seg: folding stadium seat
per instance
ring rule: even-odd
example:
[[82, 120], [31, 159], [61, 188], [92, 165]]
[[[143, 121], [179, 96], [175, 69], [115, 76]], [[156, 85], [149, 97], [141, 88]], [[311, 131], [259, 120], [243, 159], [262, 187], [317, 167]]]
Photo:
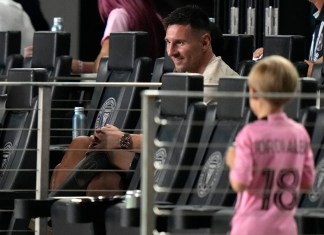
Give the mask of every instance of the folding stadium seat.
[[[147, 47], [146, 47], [148, 39], [147, 33], [143, 32], [126, 32], [122, 33], [115, 33], [110, 36], [110, 47], [108, 69], [108, 73], [102, 75], [106, 78], [105, 82], [149, 82], [151, 77], [152, 67], [153, 69], [152, 59], [148, 57]], [[106, 124], [113, 124], [121, 129], [132, 130], [135, 128], [140, 114], [140, 93], [145, 87], [122, 87], [96, 87], [94, 91], [90, 106], [90, 110], [87, 115], [87, 124], [89, 128], [89, 133], [92, 133], [93, 129], [101, 127]], [[101, 79], [98, 73], [98, 80]]]
[[239, 75], [244, 76], [248, 76], [252, 68], [256, 62], [257, 61], [251, 60], [247, 60], [240, 62], [238, 66], [238, 70], [237, 71]]
[[[11, 217], [13, 206], [14, 198], [35, 198], [36, 173], [37, 137], [37, 91], [34, 87], [25, 85], [26, 86], [14, 86], [8, 87], [8, 98], [6, 102], [6, 110], [3, 118], [2, 129], [0, 133], [0, 143], [2, 151], [0, 185], [0, 192], [1, 198], [6, 200], [0, 202], [1, 209], [10, 209], [7, 213], [3, 211], [0, 212], [1, 229], [7, 230], [10, 220], [15, 221]], [[47, 82], [47, 73], [45, 69], [11, 69], [8, 74], [8, 81], [21, 82]]]
[[223, 51], [224, 51], [222, 58], [232, 69], [238, 72], [239, 70], [239, 64], [243, 61], [248, 61], [252, 59], [253, 52], [254, 48], [254, 36], [252, 35], [240, 34], [223, 34], [224, 42], [224, 47]]
[[33, 46], [33, 54], [31, 58], [27, 58], [25, 62], [25, 67], [38, 68], [47, 68], [49, 75], [49, 77], [66, 76], [70, 75], [72, 58], [70, 55], [70, 33], [66, 32], [39, 31], [34, 33]]
[[[33, 44], [33, 53], [32, 57], [26, 57], [24, 60], [24, 68], [43, 68], [47, 69], [49, 78], [53, 82], [57, 81], [64, 82], [74, 82], [72, 81], [80, 82], [77, 80], [68, 78], [71, 74], [71, 68], [72, 58], [70, 55], [70, 43], [71, 37], [70, 33], [66, 32], [39, 31], [34, 33]], [[72, 110], [75, 106], [79, 106], [79, 97], [75, 98], [83, 89], [78, 87], [57, 86], [52, 88], [52, 99], [51, 106], [52, 110], [51, 115], [51, 144], [60, 144], [62, 139], [61, 132], [57, 129], [66, 129], [71, 128], [71, 122], [68, 117], [72, 115], [68, 110]], [[63, 78], [57, 78], [65, 76]]]
[[264, 57], [271, 55], [280, 55], [290, 60], [294, 64], [298, 71], [301, 77], [307, 77], [308, 64], [304, 62], [306, 49], [305, 46], [305, 37], [300, 35], [272, 35], [264, 37]]
[[151, 82], [161, 82], [162, 75], [165, 73], [173, 72], [175, 67], [174, 68], [174, 64], [172, 60], [167, 54], [165, 51], [165, 56], [160, 58], [158, 58], [155, 60], [154, 67], [153, 69]]
[[[182, 193], [178, 204], [183, 205], [207, 205], [230, 206], [234, 203], [234, 199], [230, 189], [227, 171], [225, 165], [224, 157], [228, 146], [233, 142], [237, 133], [246, 122], [247, 113], [248, 113], [247, 85], [247, 81], [246, 77], [229, 77], [220, 79], [218, 92], [240, 92], [243, 97], [218, 97], [216, 117], [213, 127], [210, 123], [206, 123], [209, 134], [203, 135], [199, 142], [204, 144], [199, 147], [193, 164], [196, 170], [191, 170], [185, 186], [191, 192], [190, 194]], [[227, 191], [230, 193], [225, 193]]]
[[[11, 68], [18, 68], [22, 67], [23, 61], [23, 57], [20, 53], [21, 39], [21, 32], [19, 31], [7, 31], [5, 32], [0, 32], [0, 75], [6, 75]], [[2, 94], [5, 92], [1, 92], [0, 94]]]

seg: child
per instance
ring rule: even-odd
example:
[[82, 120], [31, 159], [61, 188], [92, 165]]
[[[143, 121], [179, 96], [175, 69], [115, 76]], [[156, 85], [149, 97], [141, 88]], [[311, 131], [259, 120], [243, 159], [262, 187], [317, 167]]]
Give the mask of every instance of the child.
[[291, 62], [280, 56], [270, 56], [258, 62], [253, 68], [248, 77], [250, 107], [255, 114], [258, 120], [245, 126], [236, 137], [235, 147], [230, 147], [227, 152], [226, 163], [230, 170], [229, 179], [233, 190], [238, 192], [234, 215], [231, 224], [231, 235], [298, 235], [294, 215], [298, 201], [298, 195], [300, 191], [309, 190], [312, 186], [315, 174], [313, 156], [310, 145], [310, 139], [304, 127], [286, 116], [283, 111], [285, 104], [291, 99], [287, 96], [270, 97], [268, 93], [292, 93], [296, 90], [298, 79], [298, 74]]

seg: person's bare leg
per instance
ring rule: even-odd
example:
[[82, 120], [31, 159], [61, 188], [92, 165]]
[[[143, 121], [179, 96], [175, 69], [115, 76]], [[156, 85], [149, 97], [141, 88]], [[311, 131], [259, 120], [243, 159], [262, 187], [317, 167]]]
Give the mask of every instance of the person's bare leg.
[[117, 173], [112, 171], [106, 171], [108, 172], [103, 172], [95, 176], [88, 185], [86, 193], [87, 196], [109, 196], [122, 195], [125, 193], [125, 189], [122, 180], [121, 176]]
[[55, 167], [51, 178], [50, 187], [51, 189], [55, 189], [59, 187], [65, 179], [73, 170], [78, 163], [83, 159], [84, 159], [88, 150], [88, 147], [90, 143], [90, 138], [87, 136], [80, 136], [75, 138], [74, 138], [69, 146], [68, 150], [65, 153], [60, 164], [59, 164]]

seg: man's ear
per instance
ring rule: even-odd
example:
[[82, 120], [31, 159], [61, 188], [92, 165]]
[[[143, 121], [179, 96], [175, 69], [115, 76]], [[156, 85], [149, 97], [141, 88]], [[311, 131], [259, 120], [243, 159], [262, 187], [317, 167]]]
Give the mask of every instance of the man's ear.
[[201, 41], [204, 48], [209, 48], [209, 47], [211, 44], [211, 37], [209, 33], [206, 33], [201, 36]]

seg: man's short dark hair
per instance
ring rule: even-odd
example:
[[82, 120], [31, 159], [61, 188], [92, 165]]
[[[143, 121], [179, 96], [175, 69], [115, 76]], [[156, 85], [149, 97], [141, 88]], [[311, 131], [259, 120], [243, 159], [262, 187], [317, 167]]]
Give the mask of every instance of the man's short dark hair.
[[185, 25], [189, 25], [194, 29], [199, 30], [203, 30], [209, 32], [210, 32], [210, 23], [208, 15], [199, 7], [195, 5], [186, 5], [188, 6], [181, 7], [176, 9], [169, 14], [164, 20], [164, 24], [166, 28], [170, 25], [176, 25], [174, 24]]

